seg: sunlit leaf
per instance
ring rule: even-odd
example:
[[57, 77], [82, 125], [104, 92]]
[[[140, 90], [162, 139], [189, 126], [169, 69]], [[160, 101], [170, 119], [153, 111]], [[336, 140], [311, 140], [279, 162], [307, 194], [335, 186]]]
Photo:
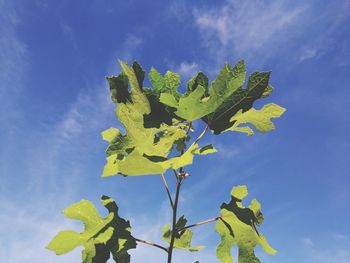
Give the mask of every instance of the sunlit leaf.
[[230, 263], [234, 262], [231, 250], [234, 245], [238, 245], [238, 263], [259, 263], [260, 261], [256, 256], [254, 252], [255, 247], [259, 244], [267, 254], [275, 255], [276, 252], [268, 243], [264, 236], [256, 230], [256, 226], [261, 224], [263, 220], [260, 204], [255, 198], [247, 208], [242, 205], [242, 201], [248, 194], [246, 186], [239, 186], [233, 188], [231, 192], [231, 200], [229, 204], [223, 203], [221, 206], [221, 218], [216, 225], [216, 232], [220, 234], [221, 240], [216, 250], [218, 259], [223, 263]]
[[111, 253], [116, 263], [126, 263], [130, 262], [130, 256], [127, 251], [128, 250], [136, 247], [136, 242], [130, 233], [131, 229], [129, 222], [119, 217], [118, 212], [118, 208], [115, 202], [110, 198], [106, 196], [102, 196], [102, 203], [110, 213], [105, 218], [100, 216], [92, 203], [86, 200], [82, 200], [64, 210], [64, 214], [69, 218], [79, 220], [84, 224], [84, 231], [80, 233], [75, 231], [68, 230], [59, 232], [46, 247], [59, 255], [67, 253], [79, 246], [83, 246], [82, 259], [82, 263], [105, 263], [109, 259]]
[[[192, 246], [191, 243], [193, 235], [193, 232], [188, 229], [186, 229], [179, 232], [175, 233], [174, 248], [186, 250], [193, 252], [201, 250], [205, 248], [204, 246]], [[171, 241], [172, 231], [169, 224], [166, 224], [163, 228], [163, 236], [162, 236], [165, 241], [170, 244]], [[180, 229], [186, 226], [187, 221], [184, 216], [181, 216], [178, 220], [176, 224], [176, 229]]]
[[267, 132], [273, 130], [275, 127], [270, 118], [277, 118], [281, 116], [285, 111], [285, 109], [276, 104], [271, 103], [266, 105], [262, 109], [258, 110], [252, 108], [242, 114], [242, 109], [229, 120], [234, 123], [228, 130], [247, 133], [249, 136], [253, 135], [253, 130], [248, 126], [243, 126], [243, 124], [252, 124], [258, 131], [263, 132]]
[[[118, 75], [123, 81], [118, 80], [118, 77], [112, 77], [108, 78], [111, 86], [112, 94], [117, 105], [116, 114], [119, 120], [125, 128], [125, 134], [118, 132], [119, 130], [111, 128], [101, 133], [103, 138], [111, 143], [106, 151], [109, 155], [103, 172], [103, 176], [111, 176], [117, 174], [128, 175], [133, 176], [137, 175], [156, 174], [162, 173], [171, 168], [176, 169], [192, 163], [194, 154], [204, 154], [204, 152], [196, 152], [198, 145], [194, 145], [188, 149], [181, 155], [168, 158], [169, 153], [174, 147], [175, 142], [180, 149], [184, 145], [183, 141], [188, 140], [188, 125], [171, 118], [173, 116], [170, 110], [164, 105], [159, 102], [160, 91], [170, 92], [171, 96], [176, 96], [180, 79], [178, 74], [168, 71], [163, 78], [155, 69], [152, 69], [149, 75], [154, 86], [153, 90], [142, 88], [142, 84], [144, 73], [140, 66], [135, 62], [132, 67], [121, 61], [123, 72]], [[131, 90], [126, 92], [128, 83], [130, 83]], [[126, 82], [124, 76], [128, 77]], [[182, 139], [182, 143], [178, 142]], [[206, 153], [210, 153], [207, 149]]]
[[185, 95], [177, 99], [169, 93], [165, 92], [161, 94], [160, 99], [161, 102], [171, 107], [176, 108], [175, 114], [180, 117], [188, 121], [193, 121], [201, 118], [213, 112], [237, 89], [243, 84], [245, 76], [246, 69], [243, 61], [239, 61], [232, 70], [229, 64], [225, 64], [225, 65], [215, 80], [211, 84], [209, 90], [207, 86], [208, 84], [207, 78], [203, 73], [199, 73], [193, 80], [192, 78], [187, 86], [187, 91]]

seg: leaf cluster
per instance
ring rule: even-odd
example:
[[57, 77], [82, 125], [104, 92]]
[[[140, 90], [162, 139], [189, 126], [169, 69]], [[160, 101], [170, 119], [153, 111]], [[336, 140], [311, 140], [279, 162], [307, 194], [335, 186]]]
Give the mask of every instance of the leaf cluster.
[[[111, 176], [117, 174], [128, 176], [165, 173], [169, 169], [176, 169], [192, 164], [194, 155], [211, 153], [216, 152], [212, 146], [207, 146], [200, 148], [196, 141], [185, 150], [186, 144], [190, 139], [193, 130], [191, 124], [198, 120], [203, 121], [215, 135], [230, 131], [242, 132], [253, 136], [253, 130], [249, 125], [254, 126], [258, 131], [265, 132], [275, 129], [271, 119], [279, 117], [284, 113], [285, 109], [273, 103], [265, 105], [261, 110], [253, 109], [253, 104], [257, 99], [266, 97], [273, 91], [269, 82], [270, 72], [255, 72], [249, 77], [245, 89], [243, 85], [246, 77], [246, 69], [243, 59], [233, 67], [226, 63], [214, 81], [209, 86], [208, 77], [201, 71], [188, 82], [184, 93], [179, 92], [180, 76], [176, 73], [167, 71], [163, 77], [154, 67], [149, 71], [149, 79], [152, 86], [148, 88], [143, 86], [145, 72], [136, 61], [130, 66], [120, 60], [122, 71], [116, 76], [107, 77], [110, 86], [111, 98], [117, 104], [116, 115], [124, 128], [125, 134], [115, 127], [102, 132], [102, 138], [110, 143], [105, 153], [109, 155], [102, 176]], [[177, 154], [171, 155], [171, 150], [176, 150]]]
[[[217, 248], [217, 258], [224, 263], [233, 263], [231, 251], [233, 246], [238, 245], [238, 263], [260, 263], [254, 252], [255, 246], [260, 245], [268, 255], [277, 253], [267, 242], [264, 236], [256, 229], [263, 221], [260, 203], [254, 198], [248, 207], [242, 206], [242, 201], [248, 194], [246, 186], [237, 186], [232, 189], [230, 202], [221, 204], [221, 216], [192, 225], [187, 225], [187, 219], [183, 216], [177, 219], [176, 214], [179, 190], [182, 182], [189, 175], [182, 169], [192, 163], [195, 155], [207, 155], [217, 151], [211, 144], [200, 146], [200, 140], [209, 129], [214, 136], [230, 131], [242, 133], [252, 136], [254, 131], [267, 132], [275, 129], [272, 119], [280, 117], [286, 110], [282, 107], [271, 102], [259, 109], [253, 108], [255, 100], [268, 97], [274, 89], [269, 83], [270, 71], [260, 71], [252, 73], [246, 82], [246, 65], [242, 59], [233, 66], [225, 64], [215, 79], [210, 84], [207, 76], [201, 71], [186, 83], [186, 91], [180, 92], [180, 75], [169, 70], [163, 75], [152, 67], [148, 75], [151, 87], [144, 87], [145, 72], [137, 61], [130, 66], [120, 60], [122, 70], [118, 75], [107, 77], [110, 89], [112, 101], [116, 104], [115, 114], [123, 127], [112, 127], [102, 132], [102, 138], [109, 143], [106, 152], [108, 156], [103, 172], [103, 177], [113, 176], [119, 174], [126, 176], [136, 176], [154, 174], [161, 174], [173, 209], [173, 225], [168, 224], [163, 227], [163, 240], [169, 244], [169, 248], [135, 238], [131, 233], [130, 223], [118, 216], [118, 206], [110, 197], [102, 196], [102, 203], [110, 213], [105, 217], [101, 217], [92, 203], [86, 200], [82, 200], [63, 211], [66, 216], [83, 222], [85, 230], [81, 233], [69, 230], [59, 232], [46, 247], [59, 255], [67, 253], [77, 247], [83, 246], [82, 263], [105, 263], [112, 256], [116, 263], [130, 263], [129, 250], [136, 247], [137, 241], [160, 248], [168, 253], [168, 262], [171, 262], [172, 248], [190, 251], [199, 251], [205, 247], [191, 245], [193, 233], [189, 228], [217, 220], [216, 231], [222, 238]], [[177, 190], [174, 203], [163, 175], [170, 169], [175, 172]], [[205, 125], [204, 131], [193, 140], [195, 120]]]

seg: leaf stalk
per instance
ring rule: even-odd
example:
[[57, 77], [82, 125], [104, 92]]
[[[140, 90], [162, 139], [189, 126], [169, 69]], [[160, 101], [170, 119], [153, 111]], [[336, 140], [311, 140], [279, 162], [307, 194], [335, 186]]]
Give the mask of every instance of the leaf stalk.
[[172, 208], [173, 209], [174, 209], [174, 205], [170, 192], [168, 185], [164, 176], [164, 174], [161, 174], [162, 180], [166, 190], [169, 200], [170, 204]]
[[136, 238], [134, 238], [136, 241], [141, 243], [156, 247], [163, 250], [167, 253], [168, 253], [168, 249], [162, 246], [155, 243], [143, 240]]

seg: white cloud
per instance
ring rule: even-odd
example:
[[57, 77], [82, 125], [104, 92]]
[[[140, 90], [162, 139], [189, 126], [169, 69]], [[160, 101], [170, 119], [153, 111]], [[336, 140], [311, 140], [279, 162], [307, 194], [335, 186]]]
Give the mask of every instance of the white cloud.
[[[44, 248], [57, 231], [71, 228], [76, 225], [66, 220], [60, 214], [58, 207], [63, 208], [78, 198], [82, 190], [80, 186], [84, 183], [91, 167], [88, 155], [100, 148], [100, 138], [99, 133], [110, 126], [118, 126], [114, 113], [115, 106], [111, 101], [106, 81], [102, 78], [100, 83], [85, 87], [80, 92], [75, 102], [70, 105], [63, 105], [63, 115], [50, 117], [45, 124], [41, 123], [35, 130], [28, 130], [22, 144], [19, 135], [24, 133], [15, 130], [24, 125], [22, 120], [25, 108], [18, 107], [17, 101], [21, 91], [24, 87], [23, 82], [25, 50], [24, 46], [18, 39], [16, 33], [16, 26], [19, 21], [12, 6], [5, 1], [0, 1], [1, 12], [0, 17], [0, 46], [0, 68], [1, 121], [0, 132], [8, 145], [2, 144], [0, 161], [5, 163], [0, 168], [1, 183], [0, 196], [0, 259], [8, 259], [12, 262], [80, 262], [80, 249], [60, 257]], [[129, 56], [141, 45], [142, 41], [137, 37], [129, 36], [121, 48], [121, 52]], [[113, 69], [117, 62], [113, 59]], [[100, 181], [98, 173], [95, 178]], [[11, 141], [10, 135], [14, 137]]]
[[[254, 1], [238, 1], [228, 0], [224, 5], [219, 8], [204, 10], [195, 9], [194, 13], [197, 25], [208, 45], [212, 48], [214, 53], [227, 52], [237, 53], [245, 55], [249, 53], [258, 51], [273, 52], [276, 50], [268, 50], [268, 48], [276, 48], [282, 43], [287, 41], [293, 33], [291, 30], [295, 25], [299, 23], [305, 8], [304, 6], [296, 7], [290, 7], [287, 1], [271, 1], [271, 2], [252, 0]], [[216, 37], [219, 41], [219, 46], [215, 39]]]
[[71, 26], [66, 23], [62, 21], [60, 24], [62, 32], [66, 38], [75, 50], [77, 53], [79, 50], [78, 45], [76, 39], [74, 30]]
[[181, 77], [186, 78], [192, 78], [198, 71], [199, 73], [199, 68], [198, 64], [194, 62], [190, 63], [186, 62], [181, 62], [179, 66], [176, 70], [174, 71], [179, 73]]
[[113, 111], [115, 107], [110, 98], [108, 88], [105, 82], [102, 83], [104, 84], [98, 85], [99, 89], [87, 90], [89, 91], [84, 90], [83, 92], [79, 94], [75, 103], [71, 105], [69, 109], [61, 122], [57, 124], [57, 128], [55, 129], [59, 135], [65, 138], [73, 137], [74, 136], [79, 136], [83, 132], [87, 130], [94, 131], [98, 128], [103, 129], [101, 126], [105, 125], [107, 120], [112, 114], [108, 114]]
[[216, 154], [220, 155], [221, 158], [225, 158], [230, 159], [240, 154], [241, 152], [241, 151], [238, 147], [222, 143], [218, 141], [213, 144], [216, 146], [214, 146], [218, 151], [218, 153]]
[[39, 206], [23, 206], [16, 205], [2, 201], [0, 205], [1, 212], [0, 217], [0, 245], [2, 249], [0, 251], [0, 257], [2, 260], [7, 259], [12, 263], [33, 262], [47, 262], [51, 263], [68, 262], [79, 262], [81, 256], [80, 255], [79, 251], [75, 251], [69, 255], [58, 257], [52, 252], [46, 249], [45, 248], [51, 239], [58, 231], [66, 229], [76, 229], [77, 225], [72, 222], [74, 221], [65, 221], [60, 218], [56, 217], [52, 214], [47, 212]]
[[303, 238], [302, 241], [305, 247], [309, 248], [314, 246], [314, 243], [311, 238]]
[[328, 263], [332, 262], [343, 263], [348, 263], [350, 256], [350, 249], [349, 251], [350, 243], [348, 240], [344, 243], [337, 242], [336, 239], [329, 238], [328, 240], [329, 244], [325, 247], [319, 245], [309, 238], [304, 238], [303, 240], [304, 252], [304, 256], [305, 262], [309, 262]]
[[302, 50], [300, 55], [298, 59], [298, 62], [302, 62], [306, 60], [319, 57], [321, 55], [320, 52], [319, 47], [304, 47]]
[[140, 48], [143, 42], [143, 39], [133, 34], [129, 34], [124, 41], [123, 45], [122, 46], [117, 52], [118, 56], [117, 57], [126, 61], [130, 61], [135, 59], [135, 56], [137, 52]]
[[[194, 13], [196, 24], [211, 55], [218, 61], [234, 56], [238, 58], [243, 57], [247, 59], [255, 58], [256, 61], [264, 62], [267, 58], [281, 56], [294, 62], [299, 63], [309, 59], [319, 58], [336, 45], [340, 45], [334, 33], [339, 32], [340, 28], [345, 28], [350, 7], [349, 1], [337, 2], [330, 2], [327, 7], [321, 9], [317, 1], [297, 2], [288, 0], [274, 1], [264, 1], [252, 0], [248, 1], [236, 0], [227, 0], [222, 6], [205, 9], [194, 9]], [[348, 47], [344, 46], [336, 51], [341, 59], [339, 64], [345, 64], [344, 56], [349, 54]]]
[[[3, 163], [0, 167], [0, 174], [4, 174], [10, 156], [15, 153], [17, 149], [14, 149], [13, 144], [17, 140], [16, 136], [16, 132], [19, 128], [16, 124], [23, 118], [19, 111], [18, 100], [21, 95], [23, 80], [26, 74], [27, 64], [26, 58], [27, 52], [26, 47], [22, 41], [19, 38], [16, 31], [18, 26], [21, 22], [19, 17], [11, 1], [0, 1], [0, 86], [0, 135], [1, 141], [0, 159]], [[0, 184], [0, 190], [4, 185]]]
[[333, 235], [334, 239], [346, 241], [350, 240], [348, 239], [350, 238], [345, 235], [340, 233], [334, 233]]

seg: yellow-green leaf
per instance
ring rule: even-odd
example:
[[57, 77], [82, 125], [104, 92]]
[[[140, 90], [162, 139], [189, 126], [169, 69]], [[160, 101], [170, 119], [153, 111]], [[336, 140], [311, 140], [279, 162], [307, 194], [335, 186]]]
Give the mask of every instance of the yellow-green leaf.
[[[84, 225], [84, 231], [80, 233], [75, 231], [69, 230], [59, 232], [46, 247], [59, 255], [67, 253], [79, 246], [83, 246], [82, 257], [83, 263], [102, 262], [106, 262], [112, 253], [115, 259], [119, 259], [115, 255], [122, 252], [123, 258], [130, 259], [130, 257], [127, 253], [127, 250], [136, 247], [136, 241], [131, 235], [129, 222], [119, 217], [118, 212], [118, 208], [115, 202], [110, 198], [106, 196], [102, 196], [102, 203], [110, 213], [105, 217], [101, 217], [92, 203], [86, 200], [82, 200], [64, 210], [64, 214], [69, 218], [82, 221]], [[115, 261], [118, 263], [131, 262], [129, 261]], [[124, 241], [122, 242], [117, 242], [121, 237]]]
[[[192, 246], [191, 243], [193, 235], [193, 232], [188, 229], [185, 229], [180, 232], [175, 234], [174, 244], [174, 248], [186, 250], [193, 252], [201, 250], [205, 248], [205, 246]], [[162, 237], [166, 242], [170, 244], [171, 241], [172, 231], [169, 224], [167, 224], [163, 227], [162, 232], [163, 230], [163, 235]], [[183, 216], [178, 219], [178, 221], [176, 225], [177, 228], [181, 228], [184, 227], [187, 222], [187, 221]]]
[[245, 112], [241, 110], [229, 120], [234, 124], [228, 129], [226, 131], [230, 130], [234, 131], [247, 133], [247, 135], [252, 136], [254, 133], [252, 129], [248, 126], [243, 126], [243, 124], [252, 124], [258, 131], [263, 132], [267, 132], [273, 130], [275, 127], [271, 120], [273, 118], [278, 118], [287, 110], [282, 107], [276, 104], [272, 103], [265, 105], [262, 109], [258, 110], [252, 108]]
[[257, 231], [256, 224], [261, 224], [263, 219], [259, 202], [254, 199], [248, 208], [247, 208], [242, 205], [242, 201], [248, 194], [246, 186], [239, 186], [233, 188], [231, 192], [231, 200], [229, 204], [223, 203], [221, 207], [221, 218], [216, 225], [216, 232], [220, 235], [221, 239], [216, 251], [218, 259], [223, 263], [234, 263], [231, 251], [232, 247], [236, 244], [238, 247], [238, 263], [260, 263], [254, 252], [256, 245], [260, 245], [266, 253], [274, 255], [276, 252], [268, 243], [265, 237]]
[[114, 127], [110, 128], [106, 130], [101, 133], [103, 140], [107, 141], [111, 143], [112, 142], [120, 135], [120, 131], [116, 128], [112, 128]]

